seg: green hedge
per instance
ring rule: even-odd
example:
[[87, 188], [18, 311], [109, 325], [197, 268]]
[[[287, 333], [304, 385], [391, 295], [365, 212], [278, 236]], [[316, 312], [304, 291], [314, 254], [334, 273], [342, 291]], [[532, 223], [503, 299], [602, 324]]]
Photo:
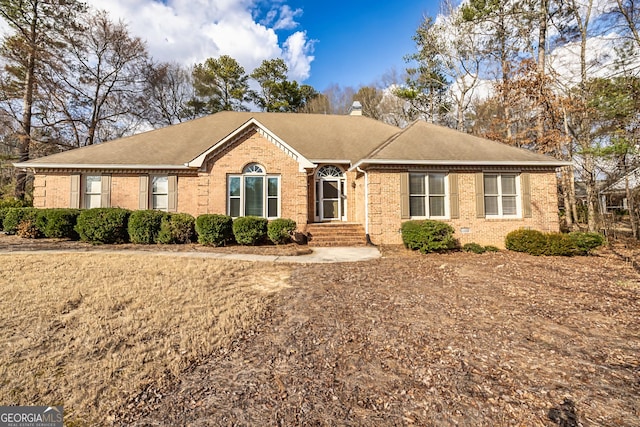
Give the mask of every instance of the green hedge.
[[75, 229], [83, 241], [88, 241], [94, 243], [103, 243], [107, 244], [114, 243], [123, 243], [127, 242], [129, 237], [128, 230], [128, 221], [131, 211], [120, 208], [95, 208], [93, 209], [83, 210], [78, 217]]
[[244, 217], [240, 217], [235, 219], [232, 224], [233, 232], [236, 242], [241, 245], [256, 245], [264, 242], [267, 237], [268, 225], [268, 221], [266, 218], [251, 216]]
[[269, 222], [267, 228], [267, 233], [269, 240], [275, 244], [284, 244], [290, 242], [292, 233], [296, 230], [297, 225], [296, 222], [290, 219], [280, 218], [281, 219], [276, 219]]
[[443, 222], [431, 220], [413, 220], [404, 222], [401, 227], [402, 239], [406, 247], [413, 250], [418, 250], [422, 253], [443, 252], [457, 248], [457, 242], [453, 236], [454, 232], [453, 227]]
[[587, 255], [594, 249], [604, 244], [604, 237], [597, 233], [593, 233], [575, 232], [567, 234], [561, 233], [545, 233], [535, 230], [526, 230], [522, 229], [508, 233], [505, 239], [505, 244], [506, 248], [513, 251], [522, 252], [537, 256], [541, 255], [552, 256], [564, 256]]
[[3, 222], [3, 231], [9, 234], [16, 234], [18, 230], [19, 226], [22, 221], [32, 221], [35, 225], [36, 218], [38, 211], [36, 208], [26, 207], [14, 207], [10, 208], [6, 208], [4, 215]]
[[161, 221], [160, 230], [157, 239], [157, 243], [168, 244], [183, 244], [190, 243], [194, 240], [195, 234], [195, 218], [189, 214], [179, 213], [172, 213], [164, 216]]
[[233, 221], [230, 216], [215, 214], [205, 214], [197, 217], [195, 224], [195, 229], [198, 237], [198, 241], [200, 244], [213, 246], [221, 246], [225, 245], [233, 240], [233, 229], [232, 227]]
[[505, 247], [509, 250], [528, 253], [536, 256], [545, 254], [547, 247], [547, 240], [546, 236], [543, 232], [536, 230], [519, 229], [508, 233], [505, 239]]
[[157, 239], [160, 232], [162, 219], [168, 215], [166, 212], [151, 210], [138, 210], [131, 213], [128, 220], [128, 231], [129, 239], [132, 243], [141, 244], [153, 244], [157, 242]]
[[76, 240], [79, 238], [78, 234], [75, 230], [77, 219], [81, 211], [78, 209], [67, 209], [62, 208], [58, 209], [43, 209], [38, 211], [36, 219], [36, 225], [39, 231], [47, 238], [64, 238]]
[[601, 246], [605, 243], [605, 238], [601, 234], [592, 232], [572, 232], [567, 235], [572, 241], [575, 247], [575, 251], [576, 255], [588, 255], [593, 250]]

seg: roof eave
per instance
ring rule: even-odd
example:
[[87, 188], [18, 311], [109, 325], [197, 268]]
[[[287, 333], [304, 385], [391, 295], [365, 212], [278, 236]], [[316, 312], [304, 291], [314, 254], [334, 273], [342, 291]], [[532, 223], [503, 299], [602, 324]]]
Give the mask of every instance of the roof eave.
[[139, 164], [84, 164], [62, 163], [39, 163], [23, 162], [21, 163], [13, 163], [14, 167], [22, 169], [104, 169], [127, 170], [133, 169], [164, 170], [170, 169], [175, 170], [192, 170], [195, 169], [186, 165], [173, 165], [169, 164], [165, 165], [161, 164], [157, 165]]
[[396, 159], [362, 159], [349, 169], [354, 170], [358, 168], [364, 168], [370, 165], [422, 165], [445, 166], [501, 166], [522, 167], [526, 166], [535, 167], [559, 167], [572, 165], [570, 162], [558, 161], [497, 161], [483, 160], [479, 161], [471, 160], [420, 160], [404, 159], [400, 160]]

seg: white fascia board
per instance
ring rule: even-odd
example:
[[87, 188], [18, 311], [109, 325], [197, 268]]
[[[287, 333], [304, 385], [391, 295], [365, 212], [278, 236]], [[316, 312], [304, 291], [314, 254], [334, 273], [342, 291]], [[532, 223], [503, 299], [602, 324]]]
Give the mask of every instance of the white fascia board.
[[573, 164], [569, 162], [549, 160], [551, 161], [485, 161], [441, 160], [414, 160], [408, 159], [404, 160], [362, 159], [349, 169], [352, 170], [370, 165], [416, 165], [469, 166], [517, 166], [560, 167]]
[[256, 126], [258, 128], [278, 145], [281, 146], [279, 148], [286, 152], [298, 162], [302, 172], [306, 168], [313, 168], [317, 165], [307, 159], [271, 131], [257, 120], [252, 118], [197, 157], [185, 164], [185, 166], [201, 168], [207, 156], [235, 138], [240, 135], [252, 126]]
[[55, 163], [28, 163], [13, 163], [13, 166], [17, 168], [27, 169], [31, 168], [32, 169], [110, 169], [121, 170], [138, 169], [161, 170], [170, 169], [185, 170], [194, 169], [184, 165], [159, 165], [137, 164], [77, 164]]
[[308, 159], [312, 162], [316, 164], [351, 164], [351, 160], [339, 159]]

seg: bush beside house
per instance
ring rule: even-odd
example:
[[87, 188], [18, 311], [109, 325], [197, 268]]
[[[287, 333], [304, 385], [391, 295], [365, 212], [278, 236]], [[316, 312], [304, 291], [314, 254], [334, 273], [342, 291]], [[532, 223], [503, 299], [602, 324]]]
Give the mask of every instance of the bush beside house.
[[128, 219], [128, 226], [127, 226], [130, 242], [138, 244], [152, 244], [156, 243], [161, 227], [162, 219], [168, 215], [168, 214], [162, 211], [150, 210], [141, 210], [132, 212]]
[[508, 233], [505, 239], [505, 244], [506, 248], [513, 251], [522, 252], [537, 256], [541, 255], [550, 256], [564, 256], [587, 255], [596, 248], [604, 244], [605, 241], [603, 236], [597, 233], [574, 232], [566, 234], [562, 233], [545, 233], [535, 230], [531, 230], [521, 229]]
[[45, 209], [39, 210], [36, 219], [36, 225], [39, 231], [47, 238], [66, 238], [74, 240], [77, 240], [79, 237], [75, 229], [77, 223], [77, 219], [81, 211], [78, 209], [64, 209]]
[[407, 248], [414, 250], [418, 250], [422, 253], [440, 252], [444, 252], [457, 248], [457, 242], [453, 236], [454, 230], [452, 226], [443, 222], [431, 220], [411, 220], [403, 223], [401, 230], [403, 242]]
[[215, 214], [204, 214], [197, 217], [195, 224], [195, 228], [198, 238], [198, 243], [211, 246], [223, 246], [232, 241], [233, 237], [233, 220], [230, 216]]
[[191, 215], [183, 213], [173, 213], [164, 216], [161, 221], [160, 230], [157, 238], [157, 242], [163, 244], [185, 244], [193, 242], [196, 235], [195, 228], [195, 223], [196, 219]]
[[128, 221], [131, 211], [119, 208], [95, 208], [93, 209], [83, 210], [77, 218], [77, 224], [75, 228], [79, 235], [81, 240], [93, 243], [103, 243], [107, 244], [114, 243], [124, 243], [129, 240], [128, 225]]
[[292, 234], [296, 231], [297, 226], [296, 222], [290, 219], [279, 218], [281, 219], [276, 219], [269, 222], [267, 228], [267, 234], [270, 241], [276, 245], [289, 243], [292, 239]]
[[237, 243], [241, 245], [257, 245], [265, 242], [268, 234], [268, 220], [265, 218], [252, 216], [238, 217], [232, 222], [233, 234]]

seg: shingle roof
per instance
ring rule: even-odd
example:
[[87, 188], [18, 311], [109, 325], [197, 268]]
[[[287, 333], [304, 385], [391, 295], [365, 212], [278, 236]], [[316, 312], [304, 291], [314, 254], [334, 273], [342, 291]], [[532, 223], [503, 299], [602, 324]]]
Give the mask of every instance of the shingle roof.
[[377, 148], [360, 161], [360, 164], [405, 163], [412, 161], [417, 163], [448, 164], [481, 164], [485, 165], [520, 164], [560, 165], [564, 164], [550, 157], [527, 150], [514, 147], [498, 142], [478, 137], [448, 128], [421, 121], [417, 121]]
[[534, 163], [545, 162], [550, 166], [562, 164], [551, 158], [445, 128], [418, 121], [405, 130], [362, 116], [237, 112], [221, 112], [216, 114], [179, 124], [92, 146], [80, 148], [17, 164], [18, 167], [44, 168], [49, 167], [73, 167], [168, 168], [187, 168], [186, 164], [195, 159], [238, 130], [257, 123], [310, 161], [348, 161], [352, 164], [379, 163], [386, 161], [396, 163], [457, 161]]

